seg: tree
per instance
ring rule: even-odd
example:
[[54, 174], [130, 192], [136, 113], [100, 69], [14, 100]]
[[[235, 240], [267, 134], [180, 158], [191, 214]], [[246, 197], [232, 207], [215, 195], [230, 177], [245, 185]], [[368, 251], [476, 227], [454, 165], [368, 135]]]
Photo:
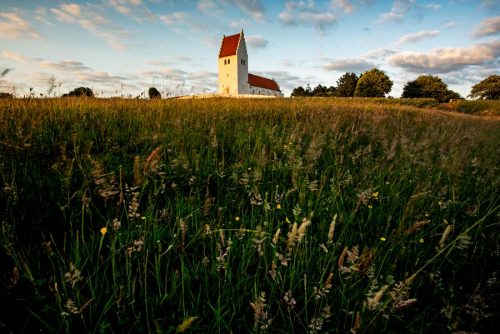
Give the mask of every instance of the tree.
[[63, 97], [94, 97], [94, 93], [93, 92], [90, 88], [86, 87], [78, 87], [71, 91], [67, 94], [64, 94]]
[[388, 94], [391, 90], [393, 83], [389, 78], [384, 71], [375, 68], [368, 71], [364, 72], [360, 77], [357, 83], [355, 92], [354, 96], [365, 97], [385, 97], [385, 94]]
[[322, 84], [318, 84], [318, 86], [317, 86], [313, 89], [312, 94], [314, 96], [324, 96], [328, 92], [328, 88], [325, 86], [320, 85]]
[[404, 87], [402, 97], [407, 98], [433, 98], [441, 102], [446, 102], [445, 97], [446, 99], [447, 94], [446, 93], [448, 89], [447, 85], [439, 77], [430, 75], [421, 75], [416, 79], [408, 84]]
[[291, 94], [291, 97], [298, 97], [305, 96], [305, 89], [301, 86], [294, 88]]
[[347, 72], [337, 80], [336, 96], [343, 97], [350, 97], [354, 96], [358, 79], [357, 75], [354, 73]]
[[154, 87], [150, 87], [148, 91], [149, 97], [151, 99], [161, 99], [161, 93]]
[[469, 97], [480, 99], [496, 100], [500, 99], [500, 75], [490, 75], [490, 76], [478, 83], [473, 86]]
[[453, 91], [449, 90], [447, 84], [440, 78], [436, 76], [428, 75], [421, 75], [413, 81], [408, 82], [403, 89], [402, 98], [433, 98], [437, 100], [442, 103], [447, 102], [451, 99], [460, 99], [461, 97], [459, 94]]

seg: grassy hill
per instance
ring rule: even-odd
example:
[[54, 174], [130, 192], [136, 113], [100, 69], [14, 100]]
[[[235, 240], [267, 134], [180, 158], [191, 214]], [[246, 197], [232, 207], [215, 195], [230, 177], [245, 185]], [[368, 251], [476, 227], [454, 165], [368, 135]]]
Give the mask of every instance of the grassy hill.
[[500, 315], [499, 290], [500, 120], [421, 109], [412, 106], [368, 100], [310, 99], [269, 100], [221, 99], [164, 101], [83, 99], [0, 100], [0, 322], [0, 331], [29, 332], [183, 332], [274, 332], [278, 333], [363, 332], [409, 333], [420, 332], [489, 332]]

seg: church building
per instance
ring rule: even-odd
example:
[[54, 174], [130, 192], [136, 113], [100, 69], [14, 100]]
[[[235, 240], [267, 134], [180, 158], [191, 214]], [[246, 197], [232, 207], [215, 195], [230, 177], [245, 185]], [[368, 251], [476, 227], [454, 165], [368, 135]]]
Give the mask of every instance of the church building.
[[263, 95], [267, 96], [284, 97], [279, 86], [275, 80], [266, 78], [252, 74], [248, 72], [248, 55], [243, 30], [241, 33], [229, 36], [224, 36], [220, 48], [218, 63], [219, 77], [219, 93], [223, 95]]

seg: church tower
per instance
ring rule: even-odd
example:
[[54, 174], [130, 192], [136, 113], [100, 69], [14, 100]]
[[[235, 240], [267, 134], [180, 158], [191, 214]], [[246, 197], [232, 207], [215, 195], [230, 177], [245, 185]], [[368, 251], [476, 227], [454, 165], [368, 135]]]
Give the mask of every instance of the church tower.
[[228, 36], [224, 36], [221, 44], [218, 61], [219, 77], [219, 93], [225, 95], [249, 94], [248, 71], [248, 55], [243, 30], [238, 34]]

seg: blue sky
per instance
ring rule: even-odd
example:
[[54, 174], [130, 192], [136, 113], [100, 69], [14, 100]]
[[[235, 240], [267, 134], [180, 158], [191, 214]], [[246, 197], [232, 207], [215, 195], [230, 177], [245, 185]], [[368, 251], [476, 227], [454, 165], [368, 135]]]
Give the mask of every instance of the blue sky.
[[3, 0], [0, 4], [0, 74], [0, 90], [24, 95], [32, 88], [37, 95], [47, 93], [50, 78], [55, 78], [56, 93], [63, 94], [78, 86], [89, 86], [99, 95], [138, 95], [154, 85], [165, 95], [181, 95], [216, 91], [217, 87], [217, 55], [222, 36], [237, 33], [244, 29], [248, 47], [250, 72], [276, 79], [287, 96], [298, 85], [334, 85], [342, 74], [349, 71], [359, 74], [374, 67], [384, 70], [394, 82], [390, 96], [399, 97], [405, 83], [422, 74], [438, 75], [454, 90], [465, 96], [469, 94], [471, 86], [490, 75], [500, 73], [500, 2], [496, 0], [324, 0], [280, 1], [248, 0], [94, 0], [90, 1], [18, 0]]

